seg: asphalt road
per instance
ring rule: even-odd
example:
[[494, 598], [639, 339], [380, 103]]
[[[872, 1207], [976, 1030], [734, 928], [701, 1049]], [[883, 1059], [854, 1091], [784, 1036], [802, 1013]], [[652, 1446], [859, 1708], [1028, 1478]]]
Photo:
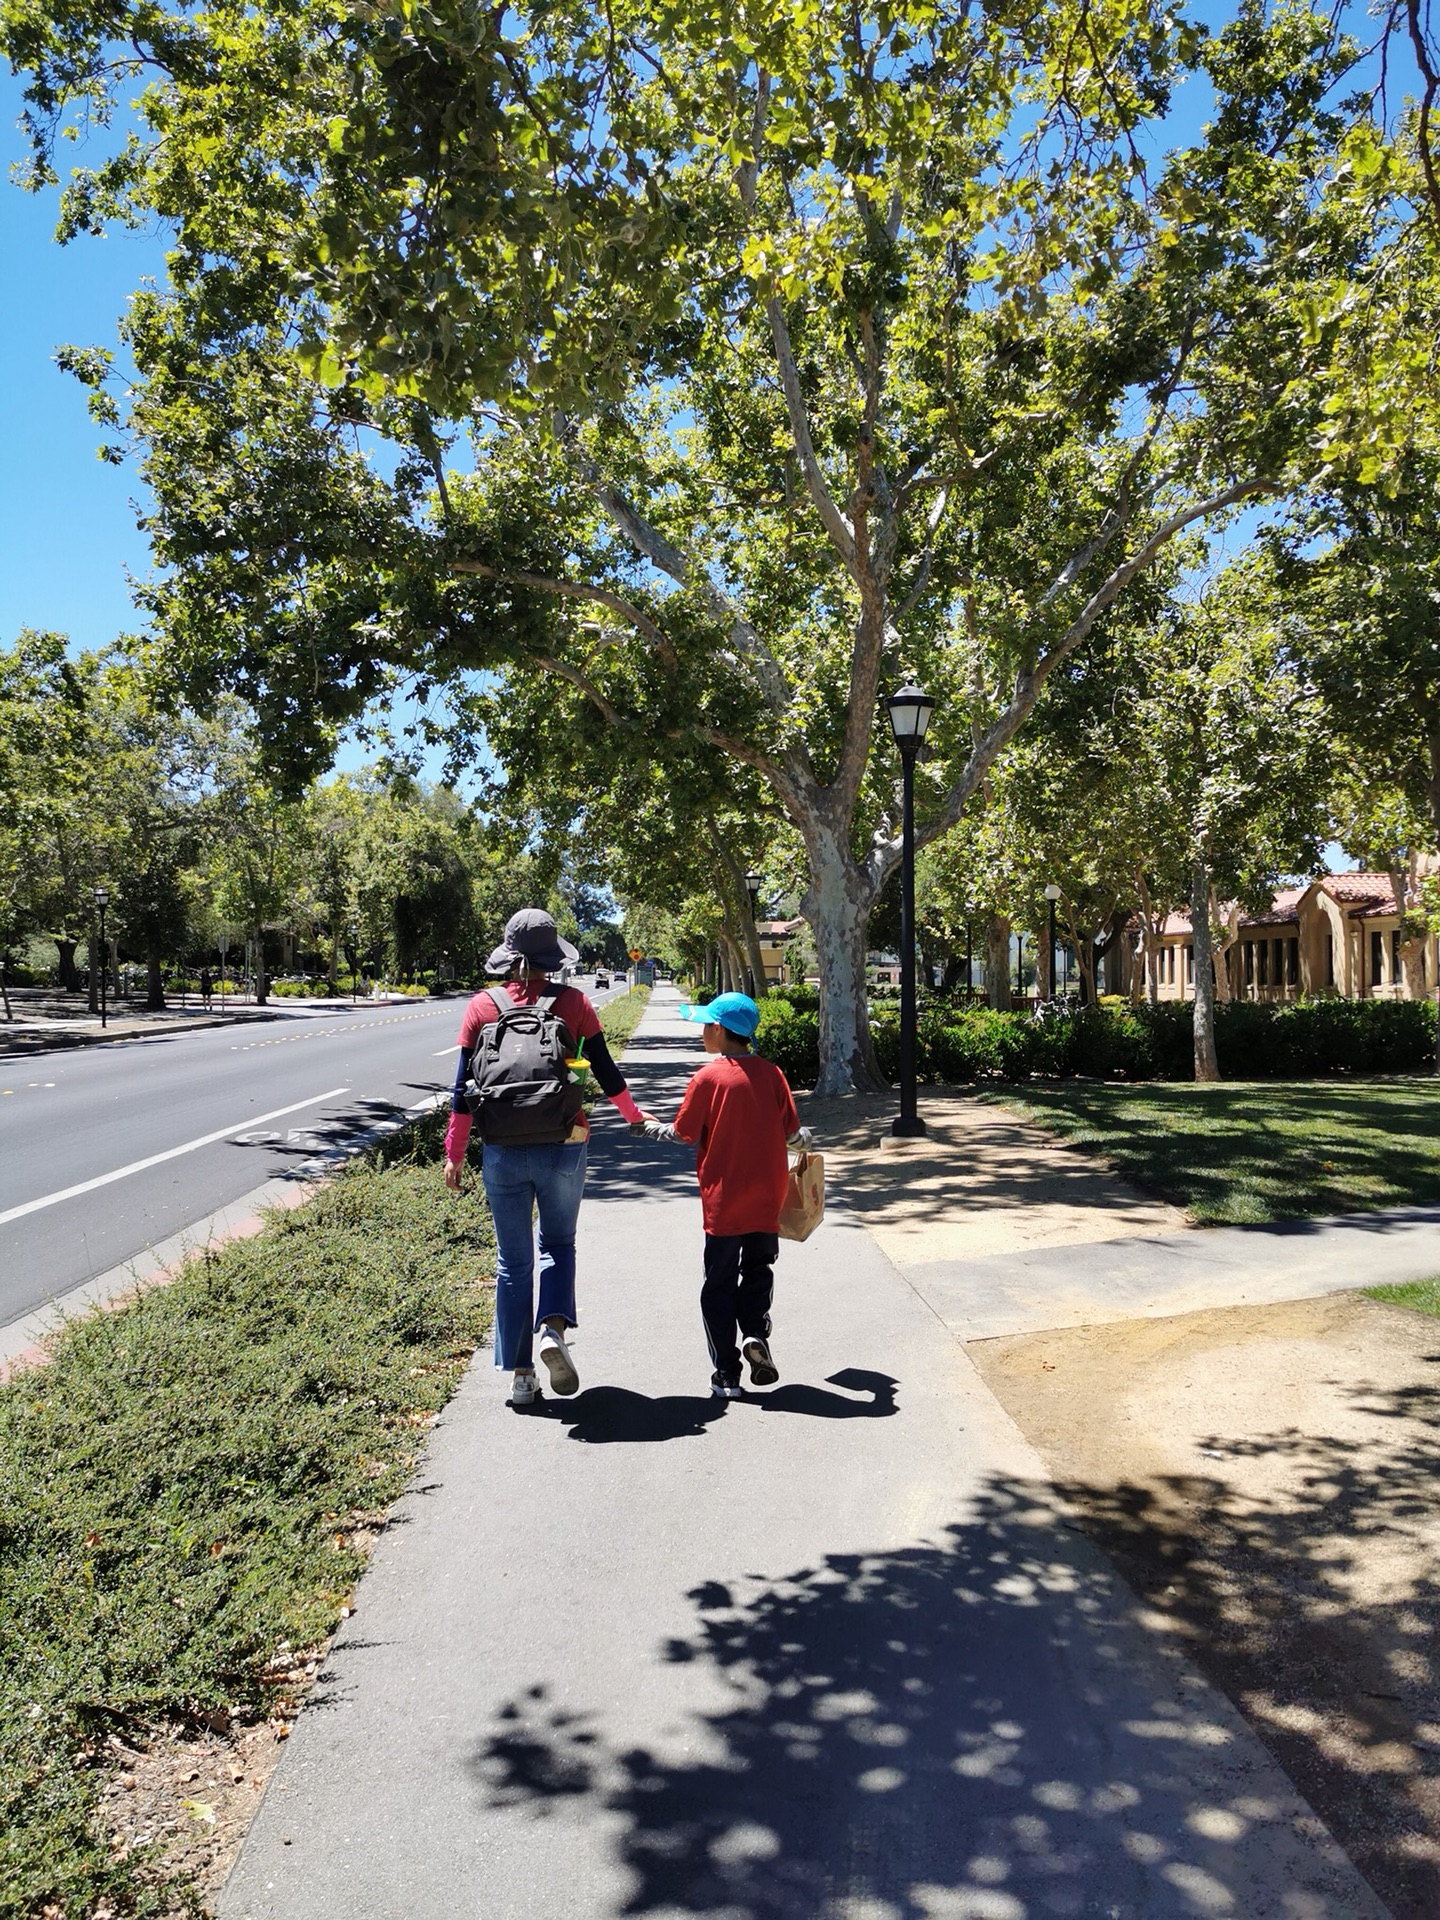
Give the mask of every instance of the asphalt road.
[[[257, 1188], [410, 1107], [451, 1082], [463, 999], [282, 1014], [276, 1020], [7, 1059], [0, 1038], [0, 1328]], [[599, 1005], [624, 987], [592, 995]]]

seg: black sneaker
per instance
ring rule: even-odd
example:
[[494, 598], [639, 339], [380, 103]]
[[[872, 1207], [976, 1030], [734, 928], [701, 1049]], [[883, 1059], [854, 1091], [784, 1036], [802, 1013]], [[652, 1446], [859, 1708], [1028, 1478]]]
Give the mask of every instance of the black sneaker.
[[728, 1377], [717, 1371], [712, 1374], [711, 1387], [713, 1397], [729, 1400], [736, 1400], [742, 1398], [742, 1390], [739, 1379]]
[[775, 1384], [780, 1377], [766, 1340], [760, 1337], [750, 1337], [742, 1343], [742, 1355], [749, 1365], [751, 1384], [757, 1388]]

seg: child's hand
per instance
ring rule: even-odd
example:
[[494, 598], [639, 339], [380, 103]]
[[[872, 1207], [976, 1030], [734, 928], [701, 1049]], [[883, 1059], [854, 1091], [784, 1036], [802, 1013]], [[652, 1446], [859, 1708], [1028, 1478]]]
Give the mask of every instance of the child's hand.
[[808, 1126], [801, 1126], [796, 1133], [788, 1137], [787, 1144], [791, 1147], [804, 1151], [810, 1150], [814, 1143], [814, 1133]]
[[462, 1182], [463, 1160], [453, 1160], [447, 1159], [444, 1168], [444, 1182], [446, 1187], [453, 1191], [460, 1191]]

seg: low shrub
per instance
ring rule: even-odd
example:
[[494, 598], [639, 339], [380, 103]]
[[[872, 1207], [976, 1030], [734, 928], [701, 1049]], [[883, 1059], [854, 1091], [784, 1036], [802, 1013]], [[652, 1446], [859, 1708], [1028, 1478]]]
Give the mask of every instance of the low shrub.
[[[1116, 1080], [1188, 1080], [1193, 1078], [1193, 1006], [1180, 1001], [1138, 1006], [1109, 998], [1099, 1006], [1014, 1012], [935, 1002], [922, 1006], [917, 1019], [917, 1074], [921, 1080], [950, 1084], [989, 1080], [1081, 1077]], [[1230, 1079], [1313, 1078], [1342, 1074], [1429, 1072], [1435, 1058], [1436, 1010], [1432, 1001], [1347, 1001], [1327, 999], [1286, 1003], [1222, 1002], [1216, 1009], [1217, 1051], [1222, 1075]], [[771, 993], [763, 1004], [756, 1049], [779, 1064], [794, 1087], [813, 1086], [818, 1073], [818, 1015], [796, 1009], [790, 991]], [[878, 1067], [892, 1081], [899, 1072], [899, 1013], [893, 1002], [872, 1003], [871, 1031]]]
[[818, 996], [815, 1010], [797, 1008], [785, 993], [773, 991], [760, 1001], [760, 1020], [756, 1038], [756, 1050], [779, 1065], [792, 1087], [813, 1087], [818, 1076]]

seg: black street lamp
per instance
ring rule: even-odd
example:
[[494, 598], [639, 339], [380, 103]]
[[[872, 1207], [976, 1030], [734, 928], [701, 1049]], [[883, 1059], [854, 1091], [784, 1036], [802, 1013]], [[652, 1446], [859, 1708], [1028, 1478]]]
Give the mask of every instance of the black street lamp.
[[359, 931], [358, 924], [352, 923], [349, 929], [351, 945], [352, 975], [352, 1006], [356, 1003], [358, 996], [359, 955], [358, 950]]
[[902, 871], [900, 937], [901, 955], [900, 1112], [892, 1124], [893, 1137], [917, 1137], [928, 1132], [916, 1106], [916, 1018], [914, 870], [914, 769], [935, 705], [919, 687], [909, 683], [890, 697], [888, 704], [890, 724], [902, 761]]
[[1048, 905], [1048, 942], [1049, 1000], [1053, 1004], [1056, 998], [1056, 903], [1061, 895], [1061, 888], [1053, 882], [1045, 886], [1044, 895]]
[[102, 1031], [107, 1027], [107, 990], [108, 950], [106, 942], [106, 914], [109, 898], [108, 890], [103, 887], [96, 887], [93, 896], [95, 905], [98, 911], [99, 928], [100, 976], [100, 1012]]

